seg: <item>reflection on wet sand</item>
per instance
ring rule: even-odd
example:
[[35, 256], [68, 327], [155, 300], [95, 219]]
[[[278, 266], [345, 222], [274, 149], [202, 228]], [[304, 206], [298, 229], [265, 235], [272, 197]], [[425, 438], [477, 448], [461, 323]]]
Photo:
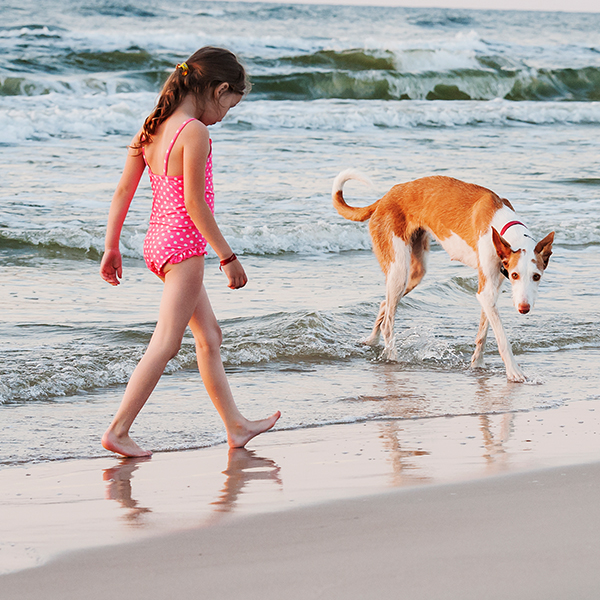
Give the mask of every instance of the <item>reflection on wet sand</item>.
[[[229, 449], [227, 468], [222, 472], [226, 477], [218, 499], [210, 503], [216, 513], [225, 513], [232, 512], [235, 508], [238, 500], [248, 483], [255, 481], [273, 481], [278, 487], [282, 489], [282, 480], [280, 476], [280, 468], [273, 460], [259, 456], [254, 451], [243, 448]], [[134, 474], [140, 467], [142, 463], [150, 461], [151, 457], [141, 458], [122, 458], [116, 466], [103, 471], [103, 479], [107, 482], [106, 499], [117, 501], [126, 510], [124, 518], [129, 525], [140, 527], [145, 525], [143, 515], [153, 512], [150, 508], [140, 506], [138, 501], [134, 499], [132, 489], [132, 481]], [[205, 507], [198, 507], [200, 512]]]
[[[152, 526], [171, 514], [188, 523], [203, 524], [212, 523], [231, 513], [239, 514], [289, 505], [301, 498], [334, 498], [344, 486], [369, 490], [444, 482], [455, 478], [478, 477], [508, 471], [523, 463], [522, 445], [515, 446], [515, 439], [531, 441], [529, 418], [512, 408], [516, 394], [523, 393], [523, 387], [513, 387], [498, 377], [470, 373], [460, 377], [450, 374], [446, 385], [464, 386], [464, 394], [471, 394], [469, 414], [446, 414], [440, 411], [447, 389], [431, 382], [426, 374], [401, 372], [399, 365], [382, 365], [378, 384], [370, 393], [347, 398], [345, 402], [372, 403], [378, 420], [339, 427], [309, 429], [293, 433], [275, 432], [258, 441], [267, 445], [258, 450], [215, 448], [197, 451], [202, 467], [195, 463], [195, 455], [184, 453], [180, 456], [182, 476], [166, 471], [167, 456], [154, 456], [139, 482], [138, 497], [143, 497], [143, 507], [134, 497], [132, 486], [133, 475], [148, 459], [123, 459], [117, 466], [104, 470], [104, 478], [108, 483], [106, 494], [109, 499], [118, 501], [125, 511], [124, 521], [135, 526]], [[176, 495], [175, 503], [164, 508], [164, 493]], [[292, 436], [301, 441], [289, 444], [285, 439]], [[221, 470], [227, 452], [227, 467]], [[284, 490], [282, 472], [287, 483]], [[176, 481], [176, 489], [169, 488]]]
[[[382, 386], [387, 395], [377, 400], [385, 400], [386, 415], [395, 420], [383, 422], [380, 425], [382, 443], [391, 467], [390, 480], [391, 486], [397, 487], [414, 483], [426, 483], [431, 481], [431, 477], [427, 475], [421, 465], [420, 457], [431, 454], [420, 445], [403, 439], [404, 427], [404, 421], [426, 415], [429, 402], [426, 396], [418, 392], [416, 386], [410, 382], [410, 377], [402, 376], [395, 369], [385, 368], [382, 372]], [[365, 400], [375, 400], [375, 398], [364, 397]]]
[[244, 448], [229, 448], [227, 469], [222, 473], [227, 476], [221, 492], [218, 499], [211, 503], [219, 512], [231, 512], [235, 507], [238, 499], [247, 484], [252, 481], [259, 481], [271, 480], [281, 487], [283, 485], [280, 475], [280, 468], [273, 460], [257, 456], [255, 451]]
[[[483, 457], [487, 464], [489, 472], [504, 471], [510, 469], [510, 459], [505, 447], [513, 434], [515, 413], [511, 411], [513, 407], [510, 394], [511, 385], [507, 383], [506, 387], [498, 388], [494, 386], [490, 386], [489, 379], [485, 377], [479, 377], [475, 394], [478, 403], [480, 427], [482, 438]], [[500, 427], [498, 432], [494, 434], [492, 414], [504, 411], [510, 411], [500, 415], [494, 414], [495, 421], [500, 420]]]
[[509, 456], [505, 449], [505, 445], [509, 440], [513, 431], [513, 425], [515, 417], [515, 413], [506, 413], [500, 416], [501, 422], [500, 431], [495, 436], [492, 421], [489, 415], [480, 415], [480, 429], [482, 433], [483, 443], [485, 450], [483, 456], [490, 468], [491, 472], [497, 472], [501, 470], [509, 470], [511, 465]]
[[381, 433], [380, 437], [383, 441], [384, 448], [389, 452], [389, 461], [391, 466], [390, 481], [392, 486], [397, 487], [413, 483], [426, 483], [432, 479], [422, 470], [418, 457], [427, 456], [431, 453], [419, 447], [411, 449], [409, 444], [405, 444], [402, 440], [402, 434], [404, 430], [402, 426], [402, 421], [391, 421], [380, 424]]
[[139, 506], [138, 501], [132, 498], [132, 488], [131, 481], [133, 477], [133, 473], [138, 469], [141, 463], [149, 461], [151, 457], [144, 457], [140, 458], [125, 458], [121, 459], [118, 465], [103, 471], [103, 479], [108, 482], [106, 490], [106, 498], [112, 500], [119, 502], [126, 511], [124, 518], [129, 525], [139, 527], [144, 525], [142, 515], [152, 512], [150, 508]]
[[[398, 372], [397, 368], [388, 366], [381, 371], [381, 387], [383, 392], [381, 396], [362, 396], [358, 398], [363, 401], [377, 402], [384, 407], [385, 414], [393, 420], [381, 423], [380, 428], [381, 432], [380, 436], [391, 467], [390, 482], [392, 486], [400, 486], [412, 483], [426, 483], [435, 480], [427, 472], [427, 467], [420, 458], [436, 454], [436, 440], [414, 440], [415, 428], [409, 422], [425, 418], [460, 418], [459, 414], [448, 417], [432, 414], [430, 409], [433, 399], [418, 391], [416, 387], [409, 377]], [[495, 473], [511, 469], [510, 455], [505, 449], [513, 434], [515, 416], [511, 394], [513, 387], [509, 385], [498, 386], [495, 381], [491, 383], [488, 376], [476, 376], [473, 393], [474, 409], [473, 416], [478, 418], [481, 438], [478, 455], [473, 457], [483, 459], [488, 473]], [[410, 429], [410, 435], [404, 430]], [[469, 435], [467, 439], [475, 438]]]

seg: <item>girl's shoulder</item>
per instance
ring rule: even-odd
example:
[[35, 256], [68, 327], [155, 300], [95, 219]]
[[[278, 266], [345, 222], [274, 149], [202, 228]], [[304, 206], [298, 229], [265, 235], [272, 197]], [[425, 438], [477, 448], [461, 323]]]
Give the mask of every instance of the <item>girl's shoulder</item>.
[[143, 128], [140, 128], [133, 138], [132, 137], [131, 145], [139, 145], [140, 143], [143, 130]]
[[200, 121], [194, 118], [185, 124], [178, 137], [178, 141], [187, 148], [193, 147], [201, 151], [209, 150], [210, 144], [210, 137], [208, 127]]
[[181, 135], [187, 134], [195, 137], [199, 136], [203, 138], [209, 139], [210, 137], [208, 127], [203, 123], [199, 120], [194, 118], [195, 119], [189, 119], [184, 122], [180, 125], [184, 127], [181, 131]]
[[141, 156], [143, 152], [143, 144], [141, 143], [142, 129], [140, 129], [135, 135], [128, 146], [128, 154], [134, 156]]

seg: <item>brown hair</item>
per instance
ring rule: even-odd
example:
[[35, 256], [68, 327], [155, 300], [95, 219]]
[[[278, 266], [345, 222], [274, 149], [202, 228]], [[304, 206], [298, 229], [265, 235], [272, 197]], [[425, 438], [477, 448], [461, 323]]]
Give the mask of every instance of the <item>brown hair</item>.
[[161, 123], [165, 121], [176, 109], [187, 94], [191, 93], [198, 97], [202, 96], [218, 87], [221, 83], [228, 83], [230, 92], [244, 94], [249, 90], [250, 84], [244, 68], [233, 53], [225, 49], [206, 46], [198, 50], [193, 54], [171, 74], [164, 85], [157, 103], [154, 109], [144, 122], [137, 147], [141, 147], [151, 143], [153, 136]]

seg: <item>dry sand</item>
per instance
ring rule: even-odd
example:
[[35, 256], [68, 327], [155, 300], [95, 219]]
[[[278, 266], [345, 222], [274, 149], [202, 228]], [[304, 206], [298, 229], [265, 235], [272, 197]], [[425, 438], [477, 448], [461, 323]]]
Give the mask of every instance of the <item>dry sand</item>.
[[373, 422], [267, 434], [256, 440], [251, 451], [228, 452], [225, 447], [156, 455], [150, 461], [120, 461], [111, 457], [0, 470], [0, 565], [7, 574], [0, 576], [0, 596], [3, 600], [71, 598], [161, 599], [182, 598], [307, 598], [548, 599], [597, 598], [600, 594], [600, 462], [597, 402], [582, 402], [556, 409], [499, 415]]

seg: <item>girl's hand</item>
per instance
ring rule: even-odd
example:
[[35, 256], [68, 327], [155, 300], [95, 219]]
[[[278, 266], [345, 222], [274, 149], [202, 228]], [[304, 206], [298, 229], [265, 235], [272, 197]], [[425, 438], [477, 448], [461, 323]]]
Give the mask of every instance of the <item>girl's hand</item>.
[[122, 278], [122, 259], [120, 251], [116, 248], [111, 250], [106, 250], [103, 255], [100, 268], [101, 277], [107, 282], [114, 286], [119, 285], [120, 281], [118, 280]]
[[244, 287], [248, 280], [247, 276], [239, 260], [237, 259], [222, 267], [223, 272], [225, 273], [229, 280], [228, 287], [232, 289], [238, 289]]

